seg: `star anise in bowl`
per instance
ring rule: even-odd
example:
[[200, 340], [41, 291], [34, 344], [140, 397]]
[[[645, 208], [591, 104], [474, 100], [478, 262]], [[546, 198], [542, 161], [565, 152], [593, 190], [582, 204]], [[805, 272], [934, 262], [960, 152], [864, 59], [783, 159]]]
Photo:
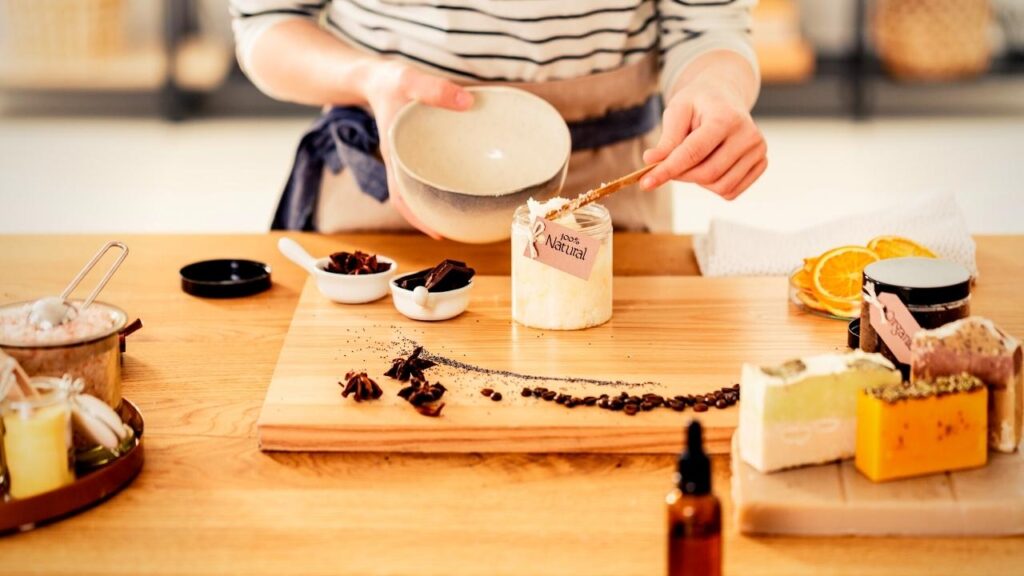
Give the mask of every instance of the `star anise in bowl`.
[[403, 382], [409, 381], [413, 376], [425, 381], [423, 371], [431, 367], [436, 366], [434, 362], [419, 357], [423, 350], [422, 346], [415, 349], [407, 358], [397, 358], [392, 361], [392, 367], [385, 374], [385, 375]]
[[339, 385], [344, 386], [342, 396], [347, 398], [352, 394], [357, 402], [368, 400], [375, 400], [381, 397], [383, 392], [379, 385], [370, 378], [368, 376], [366, 372], [359, 372], [351, 371], [346, 374], [344, 383], [339, 381]]
[[342, 251], [331, 254], [325, 270], [332, 273], [350, 275], [357, 275], [374, 274], [387, 271], [391, 268], [391, 263], [380, 261], [377, 256], [358, 251], [351, 253]]

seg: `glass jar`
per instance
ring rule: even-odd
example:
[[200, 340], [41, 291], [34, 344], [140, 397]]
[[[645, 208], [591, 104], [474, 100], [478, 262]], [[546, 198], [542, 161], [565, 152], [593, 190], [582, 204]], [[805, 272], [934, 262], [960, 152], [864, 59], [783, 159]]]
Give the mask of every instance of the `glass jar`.
[[909, 377], [909, 365], [899, 362], [871, 324], [870, 311], [876, 297], [884, 293], [896, 294], [922, 329], [933, 329], [970, 315], [970, 274], [966, 268], [952, 261], [922, 258], [897, 258], [877, 261], [864, 268], [862, 286], [863, 298], [860, 321], [860, 348], [865, 351], [881, 353], [900, 369], [905, 379]]
[[612, 317], [612, 257], [613, 239], [611, 218], [607, 209], [598, 204], [589, 204], [572, 213], [575, 222], [557, 222], [601, 241], [594, 265], [587, 280], [578, 277], [533, 259], [526, 254], [532, 238], [531, 230], [532, 218], [528, 206], [521, 206], [515, 211], [512, 227], [512, 260], [511, 264], [512, 286], [512, 316], [515, 321], [528, 327], [556, 330], [575, 330], [596, 326], [606, 322]]
[[0, 407], [0, 418], [3, 424], [3, 445], [9, 488], [9, 495], [13, 498], [27, 498], [71, 484], [74, 480], [74, 462], [72, 446], [71, 408], [67, 390], [57, 387], [40, 389], [38, 397], [30, 398], [7, 399]]

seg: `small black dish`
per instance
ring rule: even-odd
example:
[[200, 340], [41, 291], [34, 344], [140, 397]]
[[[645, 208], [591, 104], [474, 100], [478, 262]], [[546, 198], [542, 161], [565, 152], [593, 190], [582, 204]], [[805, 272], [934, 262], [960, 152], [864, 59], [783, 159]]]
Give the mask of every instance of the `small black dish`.
[[191, 295], [207, 298], [231, 298], [247, 296], [263, 292], [271, 287], [271, 269], [269, 265], [257, 261], [237, 259], [219, 259], [196, 262], [185, 266], [180, 271], [182, 290]]

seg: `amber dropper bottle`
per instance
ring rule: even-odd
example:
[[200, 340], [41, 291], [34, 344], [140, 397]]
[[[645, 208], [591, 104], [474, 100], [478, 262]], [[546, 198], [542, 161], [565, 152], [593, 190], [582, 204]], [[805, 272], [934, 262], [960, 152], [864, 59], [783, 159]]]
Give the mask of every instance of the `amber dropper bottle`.
[[701, 424], [694, 419], [687, 428], [686, 449], [679, 457], [676, 477], [677, 487], [667, 497], [668, 541], [668, 576], [719, 576], [721, 572], [721, 520], [720, 503], [711, 491], [711, 464], [703, 448]]

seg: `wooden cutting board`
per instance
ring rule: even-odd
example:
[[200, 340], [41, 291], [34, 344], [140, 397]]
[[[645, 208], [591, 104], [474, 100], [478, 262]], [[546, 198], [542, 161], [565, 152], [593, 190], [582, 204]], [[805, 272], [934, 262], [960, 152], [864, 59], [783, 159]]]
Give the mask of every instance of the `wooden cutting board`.
[[1024, 534], [1024, 458], [1020, 452], [1009, 454], [990, 452], [986, 467], [876, 483], [859, 473], [851, 460], [763, 474], [741, 460], [736, 437], [731, 456], [733, 510], [735, 525], [744, 534], [814, 536], [1006, 536]]
[[[602, 326], [582, 331], [563, 332], [529, 329], [511, 321], [509, 277], [476, 277], [469, 311], [455, 319], [435, 324], [408, 320], [393, 308], [390, 297], [368, 305], [337, 305], [320, 296], [313, 282], [307, 282], [294, 315], [258, 420], [259, 441], [263, 450], [447, 452], [593, 452], [666, 453], [680, 450], [683, 425], [696, 415], [705, 425], [708, 451], [727, 454], [739, 407], [696, 413], [689, 409], [681, 413], [662, 408], [632, 416], [585, 406], [571, 408], [519, 395], [523, 386], [541, 386], [579, 396], [652, 392], [666, 395], [706, 393], [737, 382], [742, 362], [776, 363], [796, 356], [845, 350], [846, 323], [803, 314], [788, 304], [785, 278], [616, 277], [614, 319]], [[428, 370], [425, 376], [448, 387], [441, 418], [424, 417], [396, 395], [402, 384], [384, 376], [392, 358], [409, 353], [417, 344], [448, 362]], [[385, 395], [377, 401], [360, 403], [341, 397], [338, 382], [350, 370], [365, 371], [383, 387]], [[497, 403], [479, 394], [484, 386], [501, 392], [505, 399]]]

